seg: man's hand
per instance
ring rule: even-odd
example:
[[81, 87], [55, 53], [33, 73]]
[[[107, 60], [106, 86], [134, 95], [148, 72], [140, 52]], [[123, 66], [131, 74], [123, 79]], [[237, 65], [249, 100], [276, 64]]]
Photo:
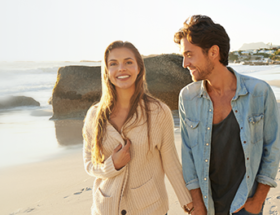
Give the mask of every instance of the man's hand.
[[262, 208], [262, 204], [264, 203], [255, 201], [254, 200], [253, 198], [248, 198], [245, 204], [240, 208], [236, 211], [233, 213], [236, 213], [240, 211], [240, 210], [244, 208], [247, 212], [254, 214], [259, 214]]
[[192, 197], [194, 209], [191, 213], [193, 215], [207, 215], [207, 211], [203, 201], [202, 194], [200, 188], [195, 189], [191, 190], [190, 191]]
[[129, 139], [128, 138], [126, 144], [123, 148], [121, 144], [120, 144], [115, 148], [112, 154], [112, 159], [116, 170], [119, 170], [127, 164], [130, 160], [131, 159], [130, 154], [129, 148], [130, 148], [131, 143]]
[[240, 208], [233, 213], [235, 213], [239, 212], [243, 207], [247, 212], [255, 214], [258, 214], [261, 210], [264, 202], [266, 198], [268, 191], [269, 193], [270, 186], [259, 183], [256, 191], [253, 197], [252, 198], [248, 198], [245, 204]]

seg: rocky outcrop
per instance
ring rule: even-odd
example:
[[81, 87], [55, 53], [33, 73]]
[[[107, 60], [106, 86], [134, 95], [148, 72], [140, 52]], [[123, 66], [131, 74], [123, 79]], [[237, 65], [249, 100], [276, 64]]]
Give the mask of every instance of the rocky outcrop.
[[148, 88], [151, 94], [164, 102], [173, 110], [178, 110], [178, 101], [179, 93], [182, 88], [188, 84], [192, 82], [190, 74], [188, 70], [182, 67], [182, 62], [183, 58], [178, 55], [162, 55], [158, 56], [144, 59], [145, 65], [147, 72], [147, 78]]
[[[53, 115], [52, 119], [71, 118], [83, 118], [85, 115], [89, 107], [95, 102], [99, 101], [101, 94], [101, 67], [71, 66], [67, 66], [59, 69], [56, 84], [53, 90], [52, 100], [53, 110]], [[178, 55], [161, 55], [144, 59], [146, 69], [148, 88], [151, 94], [163, 101], [173, 110], [178, 109], [178, 98], [180, 90], [185, 86], [191, 82], [191, 77], [188, 70], [182, 67], [182, 57]]]
[[101, 67], [74, 66], [59, 67], [56, 85], [54, 87], [51, 101], [53, 108], [53, 115], [52, 119], [67, 118], [80, 118], [84, 117], [88, 109], [92, 104], [100, 99], [101, 93]]
[[26, 106], [40, 106], [40, 103], [35, 100], [34, 99], [30, 97], [20, 96], [10, 96], [5, 98], [4, 98], [0, 100], [0, 109], [6, 109], [15, 107]]

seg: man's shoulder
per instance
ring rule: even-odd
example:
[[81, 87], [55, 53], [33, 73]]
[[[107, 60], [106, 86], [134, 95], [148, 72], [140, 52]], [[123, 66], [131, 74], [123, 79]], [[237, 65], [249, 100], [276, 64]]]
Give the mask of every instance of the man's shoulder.
[[249, 92], [251, 93], [255, 92], [256, 93], [263, 93], [267, 91], [267, 90], [271, 88], [269, 84], [266, 82], [257, 78], [241, 74], [239, 74], [240, 76], [240, 78]]
[[203, 83], [202, 81], [196, 81], [198, 82], [193, 82], [185, 86], [185, 87], [181, 89], [180, 93], [180, 97], [181, 97], [185, 100], [191, 100], [199, 96], [201, 92], [201, 88]]

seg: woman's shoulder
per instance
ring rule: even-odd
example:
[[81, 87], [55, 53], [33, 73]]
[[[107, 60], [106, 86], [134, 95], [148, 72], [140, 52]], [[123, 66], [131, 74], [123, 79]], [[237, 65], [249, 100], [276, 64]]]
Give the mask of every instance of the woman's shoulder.
[[164, 115], [168, 113], [171, 113], [171, 111], [168, 105], [165, 103], [159, 100], [154, 100], [156, 101], [152, 101], [150, 104], [150, 111], [153, 113], [161, 115], [164, 114]]
[[99, 104], [98, 103], [93, 105], [88, 109], [84, 122], [85, 121], [87, 121], [93, 119], [95, 117], [98, 107]]

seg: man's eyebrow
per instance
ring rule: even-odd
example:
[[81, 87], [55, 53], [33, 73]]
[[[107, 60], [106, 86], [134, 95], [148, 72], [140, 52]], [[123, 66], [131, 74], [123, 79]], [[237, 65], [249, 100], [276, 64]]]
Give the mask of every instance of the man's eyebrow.
[[183, 52], [183, 55], [186, 55], [192, 53], [192, 52], [188, 50], [188, 51]]

